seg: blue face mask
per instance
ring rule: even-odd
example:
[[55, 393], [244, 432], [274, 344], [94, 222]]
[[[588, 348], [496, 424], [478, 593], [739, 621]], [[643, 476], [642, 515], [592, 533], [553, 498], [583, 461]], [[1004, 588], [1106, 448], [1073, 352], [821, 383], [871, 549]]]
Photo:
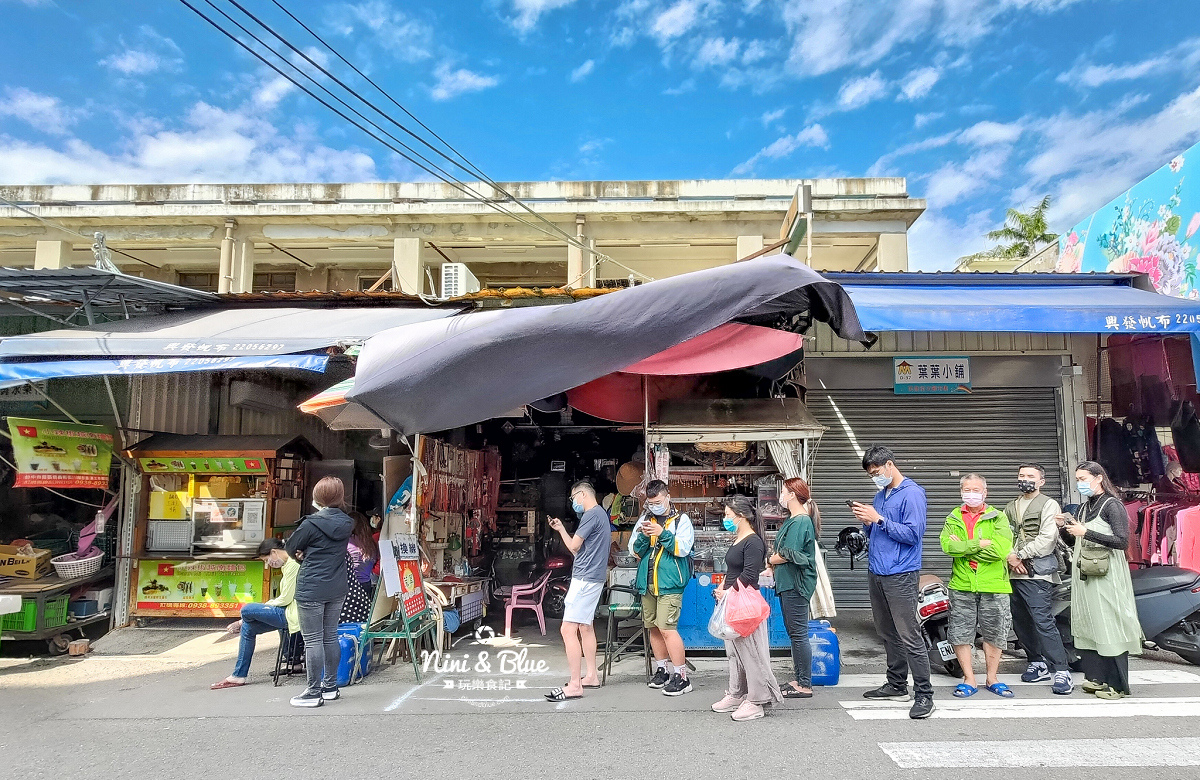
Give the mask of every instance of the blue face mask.
[[724, 530], [730, 533], [735, 533], [737, 530], [737, 525], [735, 521], [728, 518], [723, 518], [723, 526]]
[[1082, 497], [1089, 497], [1094, 495], [1094, 491], [1090, 483], [1082, 481], [1077, 481], [1077, 490]]
[[647, 510], [652, 514], [656, 516], [662, 516], [666, 514], [668, 510], [667, 504], [663, 503], [657, 503], [653, 504], [647, 504]]
[[585, 512], [585, 508], [580, 503], [576, 501], [572, 501], [572, 509], [576, 514], [581, 515]]
[[878, 490], [882, 490], [890, 485], [892, 478], [889, 476], [880, 474], [870, 477]]

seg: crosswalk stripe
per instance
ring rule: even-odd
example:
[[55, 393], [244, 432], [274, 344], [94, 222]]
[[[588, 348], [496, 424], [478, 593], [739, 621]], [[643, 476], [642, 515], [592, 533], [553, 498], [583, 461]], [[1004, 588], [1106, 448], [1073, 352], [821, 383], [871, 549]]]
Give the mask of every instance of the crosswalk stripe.
[[1200, 766], [1200, 738], [1124, 738], [1112, 739], [977, 741], [905, 742], [879, 743], [879, 747], [901, 768], [1013, 768], [1036, 767], [1043, 768], [1100, 767], [1183, 767]]
[[[1093, 698], [1033, 699], [1021, 699], [1001, 700], [981, 691], [991, 698], [983, 700], [955, 700], [938, 699], [932, 717], [940, 719], [1107, 718], [1150, 717], [1200, 717], [1200, 697], [1129, 698], [1115, 701], [1107, 701]], [[909, 703], [859, 700], [838, 702], [856, 720], [896, 720], [908, 718]]]
[[[1130, 686], [1176, 684], [1200, 684], [1200, 674], [1182, 669], [1150, 669], [1130, 671]], [[843, 688], [875, 688], [882, 684], [886, 678], [883, 674], [842, 674], [836, 687]], [[998, 680], [1007, 684], [1019, 693], [1019, 688], [1031, 685], [1049, 687], [1053, 681], [1029, 684], [1020, 682], [1020, 674], [1000, 674]], [[930, 680], [935, 687], [953, 687], [962, 681], [961, 679], [935, 673]], [[1084, 677], [1081, 673], [1074, 673], [1073, 678], [1076, 685], [1082, 684]]]

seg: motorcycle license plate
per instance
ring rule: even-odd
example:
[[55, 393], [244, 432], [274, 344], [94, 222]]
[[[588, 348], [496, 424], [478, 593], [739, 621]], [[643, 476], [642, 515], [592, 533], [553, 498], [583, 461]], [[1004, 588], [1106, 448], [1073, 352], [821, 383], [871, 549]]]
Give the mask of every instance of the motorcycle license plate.
[[952, 645], [946, 641], [939, 641], [937, 646], [941, 657], [944, 661], [950, 661], [956, 658]]

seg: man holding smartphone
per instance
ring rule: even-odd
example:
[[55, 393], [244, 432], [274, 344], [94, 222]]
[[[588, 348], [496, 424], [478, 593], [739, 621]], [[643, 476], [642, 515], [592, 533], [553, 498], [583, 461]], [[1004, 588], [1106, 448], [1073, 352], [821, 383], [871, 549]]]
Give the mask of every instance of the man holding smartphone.
[[874, 622], [885, 647], [887, 658], [887, 682], [881, 687], [863, 694], [866, 699], [908, 701], [908, 677], [911, 670], [915, 689], [915, 701], [909, 712], [910, 719], [923, 719], [932, 714], [934, 707], [928, 655], [916, 615], [923, 540], [927, 522], [927, 501], [924, 489], [903, 475], [894, 462], [894, 453], [886, 447], [872, 446], [863, 456], [862, 465], [878, 491], [871, 506], [854, 501], [851, 508], [869, 540], [868, 557], [868, 582]]

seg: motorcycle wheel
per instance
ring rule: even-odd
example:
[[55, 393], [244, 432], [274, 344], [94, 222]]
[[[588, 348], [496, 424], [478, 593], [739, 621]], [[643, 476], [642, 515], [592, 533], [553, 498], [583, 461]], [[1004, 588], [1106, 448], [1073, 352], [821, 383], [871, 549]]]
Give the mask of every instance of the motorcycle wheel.
[[557, 619], [561, 619], [565, 613], [565, 593], [555, 590], [551, 590], [546, 593], [543, 602], [543, 611], [548, 618]]

